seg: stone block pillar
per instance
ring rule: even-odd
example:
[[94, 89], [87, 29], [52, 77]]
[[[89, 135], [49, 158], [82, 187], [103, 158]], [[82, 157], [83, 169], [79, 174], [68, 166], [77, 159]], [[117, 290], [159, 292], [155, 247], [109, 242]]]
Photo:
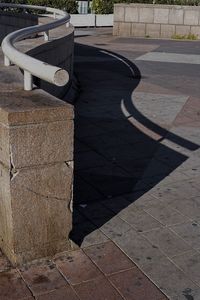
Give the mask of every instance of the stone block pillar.
[[70, 243], [68, 238], [72, 225], [72, 197], [73, 175], [73, 109], [71, 105], [67, 104], [48, 94], [40, 90], [29, 93], [21, 90], [22, 91], [1, 93], [0, 106], [0, 247], [14, 265], [22, 264], [28, 261], [42, 257], [51, 256], [58, 252], [66, 250], [70, 248]]

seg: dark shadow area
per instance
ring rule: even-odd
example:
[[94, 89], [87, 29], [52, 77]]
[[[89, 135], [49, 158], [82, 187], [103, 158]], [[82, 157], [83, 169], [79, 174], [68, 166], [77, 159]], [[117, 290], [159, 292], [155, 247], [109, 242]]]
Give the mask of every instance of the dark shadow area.
[[[160, 143], [166, 136], [171, 141], [194, 152], [199, 146], [172, 133], [149, 120], [138, 111], [131, 100], [132, 93], [140, 82], [141, 78], [140, 70], [131, 62], [122, 56], [106, 52], [94, 47], [76, 44], [75, 49], [75, 71], [81, 86], [80, 97], [76, 103], [75, 120], [75, 171], [73, 228], [70, 238], [80, 246], [85, 236], [104, 224], [125, 207], [136, 200], [161, 181], [185, 161], [188, 157]], [[161, 137], [156, 140], [144, 133], [128, 121], [131, 116], [138, 122]], [[120, 196], [132, 194], [131, 201], [126, 201]], [[122, 101], [128, 112], [128, 116], [124, 115], [122, 109]]]

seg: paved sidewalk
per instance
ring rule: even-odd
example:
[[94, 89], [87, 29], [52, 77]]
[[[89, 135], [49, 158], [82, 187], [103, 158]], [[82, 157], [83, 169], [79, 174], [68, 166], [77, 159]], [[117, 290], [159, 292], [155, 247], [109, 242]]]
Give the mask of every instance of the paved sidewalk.
[[[81, 84], [81, 94], [76, 106], [75, 201], [74, 229], [71, 238], [82, 247], [103, 242], [107, 238], [112, 241], [171, 299], [200, 299], [200, 148], [200, 94], [200, 42], [174, 41], [124, 38], [116, 38], [98, 29], [95, 33], [79, 32], [77, 37], [75, 70]], [[136, 299], [156, 299], [147, 293], [147, 297]], [[135, 299], [133, 294], [131, 299]]]
[[75, 251], [58, 255], [52, 259], [38, 261], [18, 269], [13, 269], [3, 255], [0, 256], [0, 300], [34, 299], [43, 300], [72, 300], [76, 299], [87, 300], [116, 300], [120, 299], [135, 300], [163, 300], [168, 298], [175, 300], [200, 300], [200, 294], [200, 129], [200, 69], [198, 63], [200, 56], [200, 42], [171, 41], [112, 37], [110, 29], [87, 30], [76, 32], [75, 63], [75, 72], [80, 84], [80, 96], [76, 103], [75, 145], [74, 222], [71, 236]]

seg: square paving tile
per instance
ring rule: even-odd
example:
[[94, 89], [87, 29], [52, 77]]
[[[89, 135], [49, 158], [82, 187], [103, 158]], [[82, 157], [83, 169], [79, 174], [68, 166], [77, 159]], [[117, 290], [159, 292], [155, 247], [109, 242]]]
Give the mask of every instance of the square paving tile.
[[122, 236], [114, 238], [113, 240], [128, 257], [132, 260], [140, 267], [142, 267], [149, 264], [149, 263], [156, 264], [157, 264], [159, 260], [165, 257], [166, 256], [162, 253], [160, 251], [156, 245], [153, 245], [145, 239], [142, 235], [138, 233], [133, 229], [131, 229], [123, 234]]
[[109, 279], [112, 283], [120, 292], [126, 300], [162, 300], [167, 299], [157, 287], [137, 268], [136, 268], [122, 272], [109, 276]]
[[131, 229], [131, 227], [128, 223], [124, 221], [117, 215], [116, 215], [100, 227], [100, 229], [106, 236], [112, 240], [113, 239], [116, 237], [122, 236], [124, 233]]
[[74, 288], [81, 300], [101, 300], [105, 299], [112, 300], [123, 300], [123, 299], [116, 289], [115, 289], [105, 277], [101, 278], [99, 278], [77, 285], [74, 286]]
[[131, 260], [112, 242], [110, 241], [111, 242], [104, 243], [100, 245], [92, 246], [88, 248], [87, 247], [84, 251], [96, 265], [100, 268], [103, 273], [107, 275], [135, 267], [135, 266]]
[[154, 230], [144, 233], [143, 232], [143, 236], [147, 238], [153, 245], [155, 245], [164, 253], [169, 257], [174, 257], [172, 256], [178, 255], [187, 251], [192, 250], [192, 248], [178, 236], [168, 229], [167, 228], [163, 228], [161, 229]]
[[191, 252], [186, 253], [175, 257], [172, 259], [175, 264], [179, 266], [188, 276], [191, 280], [192, 280], [198, 285], [200, 285], [200, 253], [199, 253], [195, 251], [191, 251]]
[[158, 220], [161, 224], [166, 225], [171, 225], [175, 224], [184, 223], [188, 221], [190, 221], [190, 219], [185, 216], [169, 206], [167, 206], [163, 203], [156, 203], [155, 205], [146, 209], [146, 208], [143, 209], [153, 217]]
[[39, 262], [25, 266], [20, 269], [21, 274], [25, 281], [32, 291], [34, 295], [39, 295], [55, 289], [57, 289], [63, 286], [67, 285], [67, 282], [59, 272], [56, 267], [52, 262], [48, 261], [39, 261]]
[[19, 274], [16, 270], [11, 270], [9, 271], [0, 273], [0, 299], [3, 300], [20, 300], [26, 298], [31, 297], [31, 293], [30, 291]]
[[76, 250], [76, 251], [64, 253], [55, 257], [55, 262], [58, 268], [63, 275], [69, 283], [73, 285], [81, 283], [85, 281], [91, 280], [102, 276], [102, 274], [96, 266], [88, 257], [82, 250]]
[[35, 300], [79, 300], [78, 296], [75, 293], [70, 286], [65, 286], [67, 287], [63, 287], [57, 290], [55, 290], [51, 292], [35, 298], [37, 299]]
[[[107, 241], [108, 241], [108, 237], [102, 232], [98, 229], [95, 230], [91, 232], [87, 235], [84, 238], [81, 244], [81, 248], [85, 248], [90, 246], [103, 243]], [[80, 229], [81, 231], [81, 228]]]
[[153, 229], [162, 227], [162, 224], [143, 210], [141, 208], [137, 207], [133, 204], [130, 205], [119, 213], [120, 218], [121, 218], [128, 223], [135, 229], [139, 232], [141, 232]]
[[147, 264], [143, 265], [142, 269], [148, 276], [158, 287], [162, 291], [171, 299], [178, 299], [185, 295], [189, 297], [185, 299], [192, 299], [191, 297], [199, 287], [182, 271], [175, 265], [166, 257], [162, 257], [157, 260], [157, 263], [151, 261]]
[[182, 224], [174, 226], [171, 226], [170, 229], [174, 231], [176, 233], [192, 247], [196, 249], [200, 248], [200, 226], [198, 223], [194, 222], [189, 222], [191, 223]]

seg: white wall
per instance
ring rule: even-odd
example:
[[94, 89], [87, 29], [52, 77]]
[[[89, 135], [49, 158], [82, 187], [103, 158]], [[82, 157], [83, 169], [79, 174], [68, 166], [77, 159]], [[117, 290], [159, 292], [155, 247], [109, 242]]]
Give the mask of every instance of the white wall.
[[72, 14], [71, 17], [71, 24], [75, 27], [104, 27], [113, 26], [113, 14], [105, 15], [86, 14]]

